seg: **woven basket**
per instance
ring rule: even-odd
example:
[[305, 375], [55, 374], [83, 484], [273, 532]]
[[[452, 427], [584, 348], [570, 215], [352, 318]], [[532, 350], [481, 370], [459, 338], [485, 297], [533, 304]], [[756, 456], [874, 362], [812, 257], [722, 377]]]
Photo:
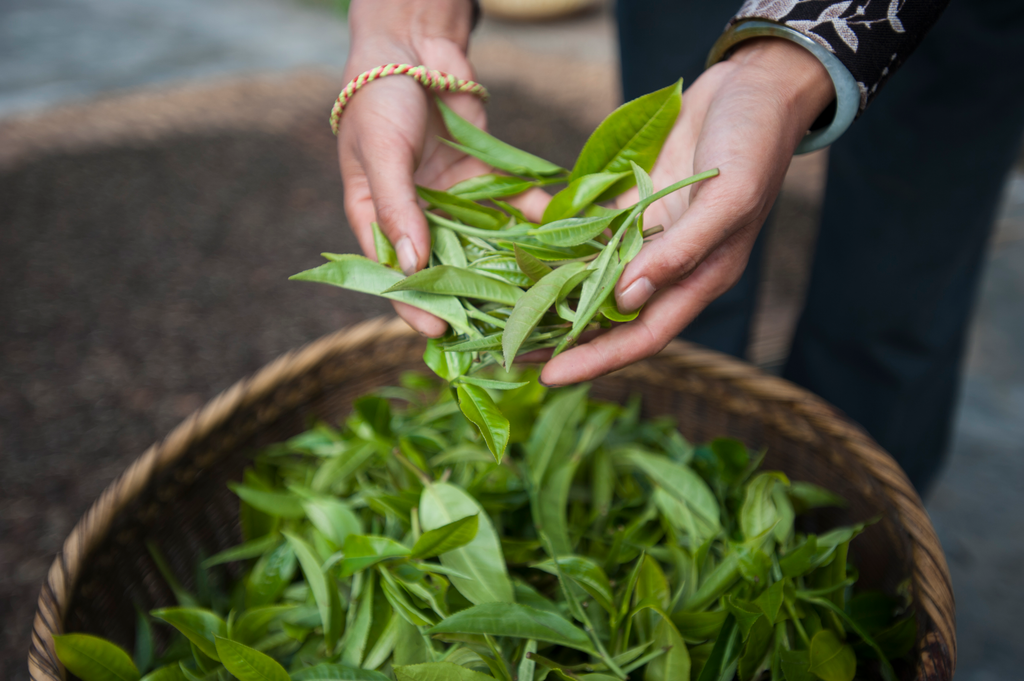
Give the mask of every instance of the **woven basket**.
[[[102, 635], [132, 649], [136, 604], [146, 609], [173, 604], [173, 597], [146, 550], [146, 541], [156, 542], [183, 583], [189, 585], [198, 556], [212, 554], [240, 542], [236, 499], [225, 486], [226, 481], [239, 479], [252, 451], [302, 432], [313, 417], [335, 421], [347, 414], [353, 399], [378, 386], [394, 384], [403, 371], [422, 368], [423, 340], [398, 320], [373, 320], [331, 335], [273, 362], [251, 378], [241, 381], [184, 421], [162, 442], [150, 448], [109, 487], [75, 527], [51, 567], [38, 602], [28, 663], [33, 681], [60, 681], [66, 676], [53, 651], [51, 635], [71, 630]], [[645, 416], [672, 415], [685, 436], [695, 442], [727, 435], [768, 450], [765, 466], [832, 489], [850, 501], [849, 509], [823, 511], [807, 519], [808, 531], [876, 516], [883, 518], [853, 543], [850, 555], [865, 586], [893, 591], [900, 582], [912, 576], [919, 623], [917, 662], [904, 676], [929, 681], [951, 680], [956, 660], [954, 601], [946, 562], [926, 511], [902, 471], [863, 431], [818, 398], [782, 380], [764, 374], [745, 363], [683, 342], [673, 342], [662, 354], [593, 382], [593, 397], [622, 402], [634, 393], [642, 394]]]

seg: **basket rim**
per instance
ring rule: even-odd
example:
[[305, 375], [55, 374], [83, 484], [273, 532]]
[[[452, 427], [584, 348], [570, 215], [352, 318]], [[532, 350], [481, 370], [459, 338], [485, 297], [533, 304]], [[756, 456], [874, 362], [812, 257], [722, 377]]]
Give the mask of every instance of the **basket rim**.
[[[278, 385], [300, 376], [330, 357], [364, 346], [412, 336], [416, 333], [398, 317], [377, 317], [329, 334], [277, 358], [249, 377], [243, 378], [192, 413], [159, 442], [153, 444], [119, 476], [111, 482], [74, 527], [50, 567], [38, 598], [27, 663], [32, 681], [55, 681], [64, 675], [54, 676], [53, 670], [64, 671], [53, 650], [53, 635], [62, 632], [67, 608], [89, 555], [105, 538], [118, 513], [139, 496], [153, 476], [181, 459], [195, 440], [203, 438], [243, 408], [269, 395]], [[756, 401], [778, 405], [801, 416], [814, 430], [840, 441], [870, 472], [894, 506], [912, 544], [915, 599], [934, 624], [941, 645], [949, 652], [952, 673], [956, 666], [955, 605], [950, 574], [938, 538], [921, 501], [902, 469], [863, 429], [818, 396], [781, 378], [767, 374], [747, 362], [676, 338], [655, 357], [659, 362], [730, 384]], [[627, 375], [642, 373], [645, 360], [614, 372]]]

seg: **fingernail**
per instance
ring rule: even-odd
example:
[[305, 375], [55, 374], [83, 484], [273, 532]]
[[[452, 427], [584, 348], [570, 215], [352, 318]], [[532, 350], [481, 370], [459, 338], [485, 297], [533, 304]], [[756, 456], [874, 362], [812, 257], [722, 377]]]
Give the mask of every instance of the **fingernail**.
[[628, 286], [618, 297], [618, 305], [619, 309], [626, 313], [639, 309], [653, 294], [656, 290], [647, 277], [641, 277]]
[[546, 387], [550, 389], [554, 389], [564, 387], [561, 385], [548, 383], [546, 382], [542, 379], [538, 379], [539, 382]]
[[395, 247], [400, 267], [404, 273], [408, 276], [416, 272], [418, 264], [418, 256], [415, 248], [408, 236], [403, 236], [397, 243]]

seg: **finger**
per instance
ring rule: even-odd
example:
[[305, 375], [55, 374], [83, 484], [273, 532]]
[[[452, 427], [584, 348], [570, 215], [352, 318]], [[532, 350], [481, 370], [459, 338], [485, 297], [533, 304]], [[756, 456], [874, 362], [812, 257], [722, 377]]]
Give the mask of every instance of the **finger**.
[[767, 216], [774, 196], [746, 173], [737, 172], [728, 178], [723, 169], [722, 176], [706, 180], [691, 193], [691, 203], [676, 223], [670, 226], [660, 237], [644, 247], [635, 259], [627, 266], [615, 289], [617, 305], [621, 311], [628, 312], [638, 309], [657, 291], [691, 275], [712, 252], [744, 227], [752, 226], [756, 233]]
[[408, 324], [421, 334], [429, 338], [438, 338], [445, 334], [448, 328], [447, 322], [423, 310], [399, 301], [391, 301], [396, 313]]
[[[429, 257], [430, 239], [426, 221], [419, 206], [413, 177], [422, 151], [426, 126], [428, 101], [422, 88], [410, 79], [391, 78], [373, 83], [351, 102], [341, 127], [344, 138], [341, 142], [342, 173], [347, 193], [350, 189], [348, 179], [363, 176], [372, 203], [375, 219], [396, 250], [401, 269], [409, 275], [425, 266]], [[354, 225], [357, 233], [365, 233], [368, 224]], [[365, 216], [361, 212], [351, 217], [365, 221]]]
[[[373, 235], [369, 225], [375, 218], [375, 212], [366, 180], [361, 175], [351, 174], [347, 180], [345, 193], [346, 211], [356, 236], [364, 253], [372, 259], [379, 260], [375, 250]], [[433, 315], [422, 310], [401, 302], [391, 301], [396, 313], [407, 323], [421, 334], [431, 338], [443, 335], [447, 328], [447, 323]], [[356, 225], [365, 225], [361, 230]]]
[[[514, 360], [515, 363], [542, 363], [550, 360], [554, 349], [552, 346], [531, 351], [518, 356]], [[602, 328], [585, 331], [580, 337], [578, 343], [585, 343], [598, 336], [606, 333], [610, 330]]]
[[519, 209], [529, 221], [539, 223], [542, 219], [544, 211], [551, 200], [552, 196], [538, 186], [508, 199], [507, 200], [509, 204]]
[[636, 320], [613, 329], [588, 343], [582, 344], [556, 357], [545, 366], [541, 376], [542, 382], [548, 385], [567, 385], [595, 378], [657, 353], [698, 315], [709, 303], [734, 285], [745, 268], [750, 249], [747, 242], [752, 241], [751, 232], [756, 238], [756, 231], [749, 228], [741, 231], [701, 264], [689, 278], [663, 289], [653, 296]]

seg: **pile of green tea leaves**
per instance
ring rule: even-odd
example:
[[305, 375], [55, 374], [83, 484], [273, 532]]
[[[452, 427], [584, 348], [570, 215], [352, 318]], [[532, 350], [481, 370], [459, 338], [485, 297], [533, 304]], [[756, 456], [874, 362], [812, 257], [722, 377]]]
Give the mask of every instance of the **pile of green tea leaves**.
[[[202, 561], [192, 592], [182, 587], [155, 548], [151, 549], [179, 604], [139, 615], [134, 661], [123, 649], [97, 637], [77, 633], [54, 637], [57, 654], [68, 670], [88, 681], [190, 681], [303, 681], [332, 679], [350, 681], [709, 681], [766, 679], [848, 681], [857, 676], [895, 678], [889, 659], [907, 655], [917, 636], [908, 598], [852, 590], [858, 574], [847, 562], [848, 547], [865, 526], [839, 527], [819, 535], [798, 532], [794, 518], [809, 508], [844, 504], [831, 492], [773, 471], [758, 471], [763, 453], [753, 455], [738, 441], [722, 439], [694, 448], [668, 419], [641, 420], [639, 399], [622, 406], [589, 399], [587, 386], [547, 390], [529, 371], [519, 387], [491, 395], [511, 423], [510, 454], [498, 464], [443, 382], [417, 374], [359, 400], [340, 428], [324, 424], [260, 452], [232, 489], [239, 498], [243, 543]], [[175, 636], [159, 657], [154, 653], [154, 625]]]
[[[495, 364], [508, 368], [518, 354], [551, 347], [555, 356], [573, 344], [588, 330], [634, 319], [639, 311], [623, 314], [617, 310], [613, 290], [627, 264], [639, 253], [646, 237], [662, 230], [660, 225], [644, 231], [644, 210], [654, 202], [682, 188], [717, 175], [717, 168], [695, 175], [656, 192], [649, 174], [675, 122], [681, 107], [681, 82], [624, 104], [606, 118], [585, 144], [571, 171], [498, 140], [464, 120], [438, 100], [438, 105], [453, 141], [441, 140], [507, 174], [487, 174], [464, 181], [444, 191], [419, 187], [432, 240], [429, 266], [406, 278], [398, 267], [394, 248], [377, 225], [373, 225], [377, 262], [359, 255], [323, 253], [330, 262], [296, 275], [292, 279], [320, 282], [404, 302], [436, 315], [450, 324], [450, 335], [430, 348], [435, 360], [427, 362], [441, 377], [458, 384], [464, 413], [481, 429], [494, 456], [500, 461], [508, 436], [507, 419], [469, 374]], [[532, 222], [505, 200], [533, 188], [559, 184], [566, 185], [552, 197], [539, 223]], [[640, 200], [630, 207], [614, 209], [603, 205], [636, 185]]]

